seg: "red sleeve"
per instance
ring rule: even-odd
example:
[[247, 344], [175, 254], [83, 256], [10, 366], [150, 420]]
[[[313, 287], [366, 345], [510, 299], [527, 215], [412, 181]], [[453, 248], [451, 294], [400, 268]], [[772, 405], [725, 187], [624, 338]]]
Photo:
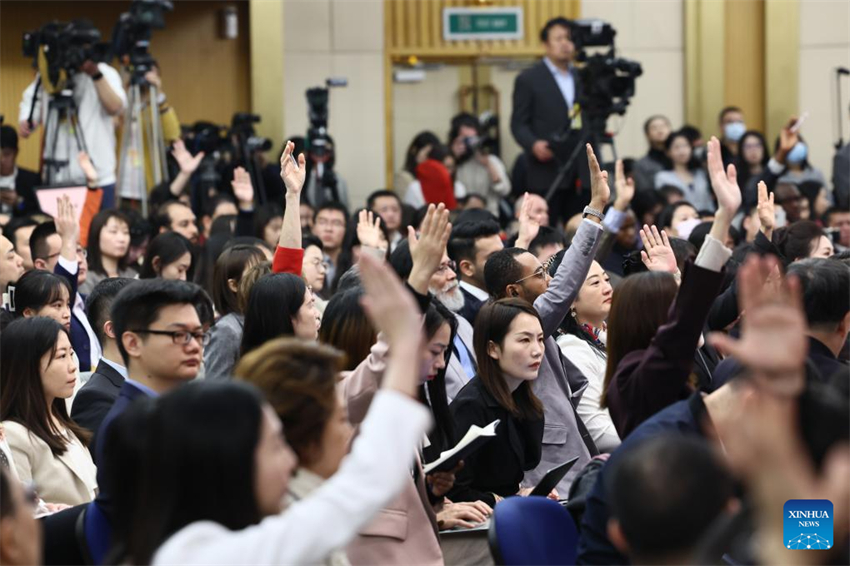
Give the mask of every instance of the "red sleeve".
[[275, 273], [290, 273], [301, 277], [304, 250], [300, 248], [296, 249], [277, 246], [273, 260], [272, 271]]
[[82, 213], [80, 219], [80, 229], [79, 242], [82, 247], [87, 247], [87, 241], [91, 222], [93, 218], [100, 210], [102, 201], [102, 188], [96, 188], [87, 190]]

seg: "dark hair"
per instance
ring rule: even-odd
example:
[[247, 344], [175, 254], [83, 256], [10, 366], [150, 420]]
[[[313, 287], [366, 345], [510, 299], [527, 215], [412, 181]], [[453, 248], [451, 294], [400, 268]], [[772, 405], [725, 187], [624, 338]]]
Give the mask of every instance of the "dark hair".
[[501, 346], [513, 321], [521, 314], [526, 314], [536, 318], [541, 325], [539, 314], [529, 303], [521, 299], [508, 298], [486, 303], [478, 313], [475, 323], [473, 344], [478, 365], [478, 377], [487, 391], [491, 394], [500, 405], [516, 417], [524, 419], [538, 419], [543, 417], [543, 405], [533, 392], [530, 382], [524, 381], [512, 394], [504, 379], [498, 362], [489, 355], [489, 347], [490, 341]]
[[335, 294], [326, 305], [319, 334], [319, 341], [332, 346], [342, 351], [346, 355], [343, 370], [350, 371], [355, 369], [361, 362], [367, 358], [373, 345], [376, 341], [377, 335], [376, 331], [366, 316], [361, 304], [363, 289], [358, 286]]
[[367, 198], [367, 204], [366, 208], [373, 210], [375, 206], [375, 201], [379, 198], [383, 197], [387, 197], [394, 198], [401, 208], [402, 202], [398, 194], [394, 191], [384, 189], [373, 191]]
[[11, 474], [6, 466], [0, 465], [0, 519], [6, 519], [16, 514], [12, 493], [11, 482], [12, 481]]
[[207, 200], [204, 206], [203, 215], [212, 217], [214, 215], [216, 208], [223, 203], [227, 203], [236, 205], [236, 201], [234, 197], [227, 193], [220, 193]]
[[283, 208], [278, 203], [266, 203], [256, 208], [254, 215], [254, 236], [264, 241], [264, 233], [267, 226], [274, 218], [283, 218], [284, 214]]
[[678, 130], [682, 133], [688, 138], [692, 145], [698, 140], [702, 139], [702, 132], [695, 126], [687, 124], [683, 126]]
[[336, 211], [340, 212], [343, 216], [347, 223], [349, 216], [348, 210], [345, 205], [340, 202], [334, 201], [327, 201], [315, 208], [314, 215], [314, 222], [315, 222], [320, 212], [327, 210]]
[[[131, 504], [122, 503], [116, 533], [126, 535], [126, 541], [118, 540], [132, 563], [149, 564], [157, 549], [172, 535], [188, 525], [200, 521], [212, 521], [234, 532], [258, 523], [262, 518], [256, 500], [255, 452], [261, 437], [263, 399], [261, 393], [247, 383], [199, 381], [187, 384], [159, 398], [149, 416], [140, 418], [129, 410], [117, 420], [136, 417], [146, 426], [118, 426], [127, 435], [142, 434], [147, 438], [128, 442], [140, 447], [138, 482]], [[112, 435], [112, 446], [124, 445], [128, 440]]]
[[635, 214], [636, 218], [636, 223], [641, 223], [645, 214], [651, 213], [652, 209], [658, 205], [662, 205], [666, 206], [666, 202], [662, 196], [656, 191], [650, 189], [645, 191], [638, 191], [633, 199], [631, 207]]
[[727, 106], [722, 109], [718, 116], [718, 123], [722, 123], [723, 120], [727, 114], [734, 112], [743, 113], [740, 107], [734, 106]]
[[5, 237], [11, 241], [13, 248], [17, 250], [17, 243], [15, 234], [19, 229], [30, 226], [38, 226], [38, 222], [28, 216], [21, 217], [14, 217], [2, 228], [2, 232]]
[[448, 135], [448, 144], [450, 145], [459, 135], [460, 127], [466, 127], [475, 129], [477, 137], [481, 135], [481, 125], [477, 117], [472, 114], [466, 112], [462, 112], [454, 116], [451, 121], [449, 134]]
[[106, 337], [104, 333], [104, 326], [106, 322], [110, 320], [110, 312], [115, 299], [123, 288], [130, 284], [135, 283], [135, 279], [120, 277], [108, 278], [99, 282], [87, 296], [85, 304], [87, 318], [100, 344], [103, 345], [106, 341]]
[[162, 309], [171, 305], [190, 304], [195, 307], [201, 323], [211, 322], [212, 306], [210, 298], [200, 286], [191, 282], [157, 279], [139, 280], [120, 291], [114, 300], [110, 314], [118, 347], [125, 365], [129, 367], [129, 355], [124, 346], [122, 338], [124, 333], [133, 329], [147, 329], [159, 316]]
[[[110, 219], [115, 218], [121, 222], [125, 223], [129, 233], [130, 223], [129, 218], [121, 211], [113, 209], [107, 209], [101, 211], [93, 217], [91, 222], [87, 244], [87, 255], [89, 270], [100, 275], [107, 275], [103, 266], [102, 261], [99, 238], [103, 229]], [[123, 257], [119, 258], [118, 263], [119, 270], [127, 269], [129, 250], [129, 246]]]
[[234, 372], [235, 376], [257, 387], [282, 421], [287, 441], [299, 457], [301, 466], [310, 466], [310, 448], [320, 447], [323, 434], [338, 403], [336, 389], [338, 375], [342, 368], [343, 353], [329, 346], [306, 342], [290, 337], [272, 340], [249, 353], [239, 361]]
[[175, 199], [171, 199], [164, 202], [158, 207], [156, 212], [152, 218], [154, 233], [159, 233], [163, 228], [167, 231], [172, 231], [172, 220], [170, 216], [169, 209], [172, 205], [177, 205], [186, 207], [191, 209], [191, 207], [183, 202]]
[[38, 225], [31, 234], [29, 244], [33, 261], [37, 259], [47, 260], [50, 253], [49, 247], [46, 240], [52, 235], [57, 233], [54, 221], [48, 221]]
[[474, 262], [476, 253], [475, 246], [478, 239], [495, 235], [499, 235], [500, 231], [499, 225], [496, 221], [491, 219], [492, 215], [488, 212], [484, 211], [489, 218], [485, 220], [473, 220], [460, 222], [453, 227], [447, 248], [447, 253], [452, 260], [459, 263], [463, 259]]
[[612, 517], [618, 521], [624, 537], [633, 553], [631, 558], [655, 562], [676, 553], [692, 550], [734, 495], [735, 483], [730, 473], [704, 440], [695, 438], [667, 433], [647, 440], [627, 449], [610, 464], [611, 469], [604, 477]]
[[672, 196], [677, 196], [684, 199], [685, 195], [683, 190], [678, 187], [674, 185], [664, 185], [657, 189], [657, 193], [663, 197], [666, 203], [669, 203]]
[[656, 220], [655, 225], [660, 229], [667, 229], [672, 227], [671, 225], [674, 214], [678, 208], [685, 206], [689, 206], [696, 212], [697, 210], [691, 203], [685, 200], [683, 200], [673, 204], [667, 205], [659, 214]]
[[608, 318], [607, 348], [608, 354], [606, 371], [600, 403], [600, 407], [605, 408], [607, 404], [607, 390], [621, 360], [630, 352], [647, 348], [661, 325], [667, 322], [669, 310], [678, 292], [678, 287], [673, 276], [665, 272], [646, 272], [635, 274], [625, 278], [614, 290], [612, 303]]
[[789, 225], [775, 230], [772, 238], [773, 242], [787, 262], [791, 262], [809, 257], [816, 247], [818, 241], [825, 233], [822, 228], [812, 221], [808, 220], [800, 220]]
[[537, 256], [541, 248], [546, 246], [558, 244], [562, 246], [566, 245], [565, 237], [560, 230], [549, 226], [540, 226], [538, 234], [529, 244], [528, 251], [534, 255]]
[[23, 317], [27, 308], [37, 311], [61, 298], [61, 288], [65, 289], [68, 295], [69, 304], [73, 302], [72, 289], [69, 283], [65, 278], [47, 271], [34, 269], [23, 274], [14, 285], [14, 311], [17, 317]]
[[668, 126], [672, 127], [669, 118], [663, 115], [658, 114], [652, 115], [645, 120], [643, 126], [644, 135], [648, 135], [651, 123], [657, 120], [662, 120], [666, 122]]
[[800, 280], [803, 293], [803, 303], [809, 327], [814, 328], [822, 327], [831, 331], [842, 321], [850, 309], [850, 268], [840, 262], [821, 258], [809, 258], [792, 263], [788, 268], [787, 275], [796, 275]]
[[770, 157], [769, 150], [765, 138], [762, 133], [754, 130], [749, 130], [744, 133], [739, 142], [740, 149], [738, 155], [735, 159], [735, 163], [738, 176], [738, 183], [740, 187], [746, 187], [748, 182], [751, 177], [750, 167], [744, 158], [743, 153], [743, 147], [748, 137], [755, 137], [759, 142], [763, 151], [763, 155], [760, 164], [762, 168], [766, 167]]
[[[850, 211], [841, 208], [837, 206], [831, 206], [824, 212], [823, 217], [823, 224], [826, 225], [830, 222], [832, 215], [837, 214], [846, 214], [850, 213]], [[9, 238], [10, 240], [13, 238]]]
[[18, 136], [16, 130], [12, 126], [6, 125], [2, 125], [0, 128], [0, 148], [5, 149], [12, 149], [17, 152], [18, 150]]
[[287, 273], [273, 273], [257, 280], [250, 292], [247, 307], [244, 313], [245, 318], [240, 356], [243, 356], [267, 341], [282, 336], [293, 336], [295, 332], [292, 318], [296, 316], [303, 303], [307, 288], [302, 277]]
[[[154, 237], [148, 245], [139, 275], [139, 279], [149, 279], [160, 277], [163, 269], [183, 257], [186, 253], [190, 253], [190, 266], [187, 272], [187, 281], [192, 279], [194, 264], [193, 248], [189, 240], [177, 232], [165, 232]], [[154, 262], [158, 257], [159, 267], [154, 266]]]
[[687, 240], [676, 237], [670, 237], [669, 240], [670, 244], [677, 262], [677, 266], [681, 272], [683, 271], [685, 265], [688, 260], [695, 260], [697, 254], [697, 250], [694, 245]]
[[[587, 343], [593, 352], [604, 360], [607, 356], [605, 348], [600, 346], [598, 341], [584, 330], [584, 329], [569, 312], [564, 318], [559, 327], [559, 332], [572, 335]], [[554, 255], [549, 266], [549, 271], [550, 277], [554, 277], [563, 260], [563, 258], [568, 248], [565, 248]]]
[[42, 382], [41, 360], [47, 353], [52, 358], [57, 351], [59, 333], [64, 333], [70, 341], [70, 336], [63, 326], [54, 320], [46, 317], [33, 317], [12, 322], [0, 336], [0, 420], [9, 420], [20, 424], [49, 446], [54, 457], [63, 454], [69, 441], [62, 430], [54, 425], [54, 418], [61, 427], [70, 430], [85, 446], [90, 438], [90, 433], [72, 421], [68, 414], [65, 399], [57, 398], [52, 402], [49, 414]]
[[403, 281], [407, 280], [413, 267], [413, 261], [409, 246], [409, 241], [405, 238], [399, 242], [395, 249], [391, 253], [389, 261], [390, 265], [396, 273]]
[[415, 177], [415, 171], [417, 164], [417, 153], [426, 146], [435, 146], [440, 144], [440, 140], [433, 132], [427, 131], [422, 131], [415, 136], [408, 147], [406, 154], [404, 169]]
[[452, 345], [457, 332], [458, 323], [455, 315], [437, 299], [433, 299], [425, 313], [424, 322], [424, 327], [426, 338], [430, 341], [443, 325], [448, 324], [450, 331], [449, 345], [444, 354], [446, 365], [434, 377], [419, 388], [419, 400], [430, 407], [434, 417], [434, 427], [428, 435], [431, 446], [424, 449], [426, 462], [435, 459], [444, 451], [453, 447], [457, 439], [455, 435], [454, 421], [450, 411], [446, 387], [446, 372], [452, 352]]
[[560, 16], [548, 20], [540, 32], [540, 41], [544, 43], [548, 41], [548, 36], [549, 32], [553, 27], [558, 26], [563, 27], [569, 31], [571, 38], [572, 36], [572, 32], [573, 22], [566, 18]]
[[305, 250], [313, 245], [323, 251], [323, 244], [319, 238], [311, 234], [302, 234], [302, 249]]
[[[258, 264], [265, 259], [264, 254], [256, 247], [252, 245], [240, 244], [225, 249], [217, 259], [214, 268], [212, 288], [212, 296], [216, 310], [220, 316], [232, 313], [241, 313], [237, 298], [238, 286], [247, 267]], [[232, 278], [235, 282], [237, 287], [236, 292], [231, 289], [228, 283]]]
[[492, 254], [488, 259], [485, 265], [484, 272], [485, 285], [490, 296], [497, 299], [506, 297], [506, 286], [513, 284], [523, 276], [523, 271], [522, 266], [516, 259], [519, 255], [530, 252], [522, 248], [513, 247], [511, 248], [505, 248]]

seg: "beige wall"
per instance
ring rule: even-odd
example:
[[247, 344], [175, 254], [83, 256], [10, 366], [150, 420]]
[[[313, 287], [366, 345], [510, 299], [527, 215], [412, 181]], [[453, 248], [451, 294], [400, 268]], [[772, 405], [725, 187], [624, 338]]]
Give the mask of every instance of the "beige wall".
[[[828, 0], [805, 0], [800, 2], [800, 54], [799, 77], [799, 112], [808, 112], [809, 116], [801, 131], [809, 146], [809, 162], [823, 172], [831, 186], [833, 147], [836, 124], [834, 69], [837, 65], [850, 68], [850, 2], [839, 2]], [[850, 121], [848, 117], [848, 106], [850, 102], [850, 81], [845, 77], [842, 84], [843, 96], [841, 107], [845, 144], [850, 136]]]
[[323, 85], [328, 76], [343, 76], [348, 78], [348, 87], [330, 90], [329, 131], [336, 143], [336, 171], [348, 181], [352, 207], [359, 206], [370, 192], [384, 186], [385, 143], [384, 139], [383, 52], [383, 0], [286, 0], [284, 7], [284, 77], [283, 100], [287, 136], [304, 135], [308, 125], [306, 100], [304, 93], [307, 88]]
[[642, 64], [644, 74], [637, 79], [635, 95], [625, 117], [612, 117], [609, 121], [609, 131], [620, 131], [615, 139], [618, 152], [621, 156], [640, 156], [647, 150], [642, 128], [644, 120], [652, 114], [664, 114], [670, 119], [674, 127], [682, 126], [684, 118], [684, 67], [683, 0], [583, 0], [581, 10], [582, 18], [599, 18], [612, 24], [617, 31], [617, 46], [620, 56], [636, 60]]

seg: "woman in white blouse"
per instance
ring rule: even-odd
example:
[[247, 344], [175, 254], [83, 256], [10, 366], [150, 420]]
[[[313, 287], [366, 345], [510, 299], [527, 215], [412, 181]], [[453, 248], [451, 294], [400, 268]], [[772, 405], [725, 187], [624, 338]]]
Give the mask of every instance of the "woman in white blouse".
[[40, 498], [53, 503], [77, 505], [92, 501], [96, 491], [96, 469], [86, 445], [90, 435], [69, 418], [65, 400], [73, 394], [76, 382], [76, 366], [68, 333], [62, 325], [50, 318], [38, 316], [16, 320], [3, 331], [0, 341], [0, 414], [17, 475], [24, 483], [35, 482]]
[[[415, 400], [419, 360], [423, 343], [420, 319], [414, 300], [394, 274], [366, 255], [360, 261], [361, 275], [367, 293], [363, 304], [374, 323], [393, 345], [381, 391], [377, 394], [350, 452], [336, 473], [308, 496], [283, 510], [282, 503], [298, 461], [285, 439], [280, 419], [255, 388], [238, 382], [188, 384], [157, 400], [148, 417], [147, 436], [137, 457], [143, 466], [135, 476], [138, 489], [124, 491], [116, 500], [116, 536], [125, 556], [113, 557], [134, 563], [175, 564], [315, 564], [326, 560], [330, 553], [345, 546], [410, 479], [409, 464], [430, 421], [428, 411]], [[122, 449], [121, 434], [112, 436], [112, 448]], [[126, 413], [128, 419], [138, 418], [139, 409]]]
[[606, 346], [606, 320], [611, 307], [613, 292], [608, 275], [595, 260], [591, 266], [567, 318], [562, 323], [557, 342], [564, 356], [568, 359], [584, 374], [588, 381], [588, 385], [579, 403], [577, 410], [597, 446], [601, 452], [611, 452], [620, 444], [620, 440], [607, 409], [600, 408], [599, 404], [605, 375], [607, 359]]

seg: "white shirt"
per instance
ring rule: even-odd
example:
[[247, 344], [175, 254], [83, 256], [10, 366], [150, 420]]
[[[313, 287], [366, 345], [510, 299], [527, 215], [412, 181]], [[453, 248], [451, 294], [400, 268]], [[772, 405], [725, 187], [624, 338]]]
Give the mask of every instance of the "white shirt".
[[[74, 76], [75, 84], [73, 97], [77, 105], [80, 126], [89, 154], [98, 174], [97, 182], [100, 187], [116, 183], [116, 150], [117, 144], [113, 118], [102, 105], [92, 78], [84, 73], [78, 73]], [[70, 167], [63, 167], [56, 182], [79, 182], [86, 185], [86, 178], [77, 161], [78, 150], [73, 134], [66, 125], [61, 125], [54, 158], [69, 161]], [[98, 63], [98, 69], [114, 92], [122, 100], [122, 110], [126, 107], [127, 101], [121, 78], [117, 70], [104, 63]], [[48, 101], [51, 97], [39, 88], [39, 99], [34, 108], [33, 117], [34, 124], [43, 124], [48, 114]], [[19, 122], [28, 120], [36, 83], [35, 79], [25, 90], [19, 108]], [[69, 145], [71, 149], [70, 157], [68, 153]]]
[[128, 379], [128, 372], [126, 367], [103, 357], [101, 357], [99, 363], [104, 363], [112, 368], [118, 373], [126, 380]]
[[348, 544], [365, 525], [401, 491], [405, 483], [411, 481], [409, 467], [414, 458], [420, 438], [426, 433], [430, 424], [430, 412], [419, 402], [394, 391], [382, 390], [376, 394], [351, 451], [343, 461], [339, 471], [304, 499], [296, 502], [280, 514], [268, 517], [258, 524], [234, 532], [213, 521], [199, 521], [186, 526], [168, 539], [155, 554], [152, 565], [180, 564], [185, 565], [238, 564], [316, 564], [324, 561], [331, 552]]
[[490, 297], [486, 291], [480, 289], [465, 281], [460, 281], [459, 286], [464, 289], [471, 294], [476, 298], [482, 301], [488, 301]]
[[573, 75], [569, 70], [563, 71], [554, 65], [548, 58], [544, 57], [542, 60], [552, 74], [555, 81], [564, 98], [568, 109], [571, 111], [575, 101], [575, 83]]
[[[89, 339], [90, 345], [90, 367], [94, 368], [102, 356], [102, 351], [101, 346], [93, 329], [90, 324], [85, 311], [85, 304], [79, 292], [75, 295], [72, 313], [78, 320], [85, 330]], [[69, 261], [60, 255], [57, 260], [61, 266], [72, 275], [76, 276], [78, 269], [78, 263]]]

